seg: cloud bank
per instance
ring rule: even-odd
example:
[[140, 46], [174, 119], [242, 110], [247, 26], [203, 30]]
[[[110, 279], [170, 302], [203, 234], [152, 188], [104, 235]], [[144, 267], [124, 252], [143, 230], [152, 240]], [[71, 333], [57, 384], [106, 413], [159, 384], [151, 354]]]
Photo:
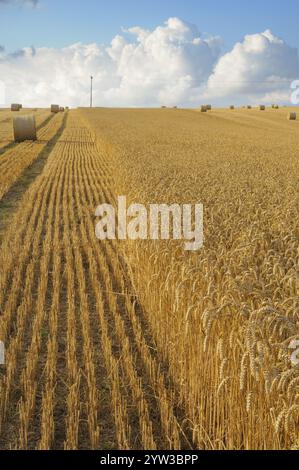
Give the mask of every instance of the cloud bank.
[[289, 101], [291, 81], [299, 77], [299, 66], [298, 51], [276, 37], [268, 30], [263, 33], [245, 36], [243, 42], [237, 43], [229, 53], [222, 54], [222, 40], [218, 37], [203, 37], [196, 26], [183, 21], [178, 18], [169, 18], [165, 23], [151, 31], [138, 27], [133, 27], [114, 37], [109, 46], [77, 43], [63, 49], [27, 47], [9, 54], [0, 48], [0, 77], [6, 86], [7, 103], [14, 101], [34, 106], [48, 106], [52, 101], [72, 106], [86, 106], [89, 102], [89, 76], [94, 75], [94, 104], [100, 106], [153, 106], [168, 105], [195, 106], [207, 99], [213, 104], [220, 104], [248, 102]]
[[23, 5], [35, 8], [39, 3], [39, 0], [0, 0], [0, 4], [8, 4]]
[[267, 30], [260, 34], [247, 35], [242, 43], [237, 43], [234, 47], [232, 51], [222, 56], [216, 65], [214, 71], [208, 80], [206, 92], [207, 97], [219, 98], [221, 99], [230, 97], [239, 99], [245, 96], [251, 101], [258, 101], [262, 102], [273, 101], [285, 101], [289, 100], [290, 94], [290, 84], [295, 78], [299, 76], [299, 66], [298, 53], [297, 49], [291, 47], [282, 40], [274, 36], [270, 30]]

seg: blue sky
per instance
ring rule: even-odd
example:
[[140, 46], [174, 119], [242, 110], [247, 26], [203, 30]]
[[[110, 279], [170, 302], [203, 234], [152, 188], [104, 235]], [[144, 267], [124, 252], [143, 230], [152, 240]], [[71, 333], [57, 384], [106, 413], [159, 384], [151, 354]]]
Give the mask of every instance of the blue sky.
[[246, 34], [261, 32], [270, 28], [277, 36], [281, 37], [288, 43], [299, 48], [298, 22], [299, 18], [299, 0], [160, 0], [83, 0], [40, 0], [40, 5], [38, 9], [23, 8], [13, 5], [0, 5], [0, 44], [5, 46], [8, 51], [15, 50], [25, 46], [43, 46], [62, 47], [79, 41], [86, 42], [108, 43], [124, 27], [138, 26], [151, 29], [161, 24], [170, 17], [176, 16], [188, 22], [196, 23], [200, 31], [222, 36], [225, 48], [229, 49]]
[[122, 0], [0, 0], [0, 106], [12, 102], [21, 102], [29, 106], [46, 106], [56, 101], [68, 106], [84, 106], [89, 104], [90, 75], [94, 75], [94, 104], [100, 106], [180, 106], [193, 107], [208, 101], [214, 106], [226, 106], [230, 104], [291, 104], [292, 83], [299, 78], [299, 37], [298, 32], [299, 4], [297, 0]]

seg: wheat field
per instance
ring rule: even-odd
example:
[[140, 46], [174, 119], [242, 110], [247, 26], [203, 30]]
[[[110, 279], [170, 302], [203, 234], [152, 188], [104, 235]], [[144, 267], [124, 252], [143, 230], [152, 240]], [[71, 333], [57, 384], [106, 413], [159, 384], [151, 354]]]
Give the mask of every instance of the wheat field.
[[[267, 449], [299, 449], [299, 368], [291, 363], [289, 343], [299, 337], [299, 121], [287, 121], [287, 107], [278, 110], [216, 109], [204, 114], [194, 110], [166, 109], [82, 109], [52, 115], [46, 110], [37, 110], [38, 142], [12, 143], [10, 133], [10, 111], [0, 112], [0, 340], [5, 344], [5, 365], [0, 366], [0, 449], [202, 449], [206, 450]], [[117, 195], [126, 195], [129, 202], [149, 203], [204, 203], [204, 247], [198, 252], [185, 252], [179, 240], [99, 241], [95, 235], [95, 208], [102, 203], [116, 204]]]

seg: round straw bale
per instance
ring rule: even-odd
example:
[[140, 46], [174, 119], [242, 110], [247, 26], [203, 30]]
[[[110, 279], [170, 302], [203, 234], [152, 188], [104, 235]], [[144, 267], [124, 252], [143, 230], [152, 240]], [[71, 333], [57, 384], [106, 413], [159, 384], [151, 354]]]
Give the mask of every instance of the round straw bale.
[[296, 112], [290, 112], [288, 115], [288, 120], [295, 120], [297, 119], [297, 115]]
[[54, 113], [58, 113], [60, 110], [60, 106], [55, 104], [52, 104], [51, 107], [51, 112]]
[[265, 105], [260, 105], [259, 108], [262, 112], [263, 111], [266, 109]]
[[26, 115], [27, 116], [20, 116], [13, 118], [13, 122], [14, 138], [15, 142], [21, 142], [27, 140], [37, 140], [36, 128], [36, 124], [35, 117]]
[[206, 104], [208, 105], [205, 105], [207, 110], [208, 111], [212, 109], [212, 106], [210, 104]]
[[207, 112], [207, 109], [205, 105], [202, 105], [200, 109], [201, 112]]
[[229, 109], [234, 110], [235, 109], [234, 105], [231, 105]]
[[14, 111], [19, 111], [20, 109], [20, 105], [16, 103], [12, 103], [14, 104], [11, 104], [11, 111], [16, 112]]

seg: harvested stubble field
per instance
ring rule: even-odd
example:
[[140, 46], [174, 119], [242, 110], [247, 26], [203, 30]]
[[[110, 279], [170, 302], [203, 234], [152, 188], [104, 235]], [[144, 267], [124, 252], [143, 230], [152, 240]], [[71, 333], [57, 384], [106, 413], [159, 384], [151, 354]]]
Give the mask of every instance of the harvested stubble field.
[[13, 117], [19, 116], [34, 115], [36, 120], [36, 124], [38, 129], [42, 128], [51, 118], [51, 113], [47, 110], [42, 109], [35, 111], [28, 109], [22, 109], [18, 112], [13, 112], [5, 110], [0, 112], [0, 156], [7, 147], [13, 143], [13, 130], [12, 121]]
[[[14, 145], [0, 153], [0, 217], [6, 216], [0, 226], [0, 338], [6, 347], [6, 365], [0, 367], [0, 448], [5, 449], [295, 449], [299, 447], [299, 369], [291, 364], [289, 343], [299, 335], [298, 261], [299, 193], [299, 121], [286, 121], [287, 110], [216, 110], [203, 114], [189, 110], [142, 110], [80, 109], [52, 117], [40, 131], [39, 142]], [[205, 216], [205, 247], [197, 252], [185, 252], [180, 241], [98, 241], [95, 236], [95, 208], [101, 203], [116, 203], [117, 195], [127, 195], [128, 203], [204, 203]]]

